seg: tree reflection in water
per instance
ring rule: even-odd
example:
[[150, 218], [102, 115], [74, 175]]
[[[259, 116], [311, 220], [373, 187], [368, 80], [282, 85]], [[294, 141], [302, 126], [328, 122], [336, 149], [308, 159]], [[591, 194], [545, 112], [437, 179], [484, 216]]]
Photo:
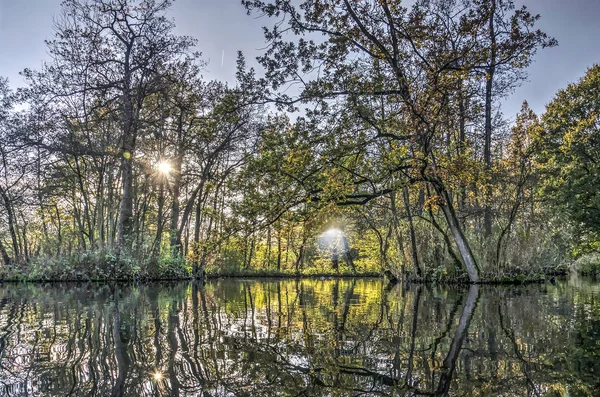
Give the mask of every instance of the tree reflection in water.
[[596, 342], [600, 332], [599, 288], [590, 283], [560, 283], [555, 286], [533, 286], [517, 288], [478, 286], [459, 288], [399, 285], [389, 289], [379, 280], [353, 280], [215, 281], [204, 285], [190, 283], [137, 285], [0, 285], [0, 395], [195, 396], [311, 396], [516, 395], [547, 396], [592, 395], [600, 385], [597, 376], [600, 370], [600, 348]]

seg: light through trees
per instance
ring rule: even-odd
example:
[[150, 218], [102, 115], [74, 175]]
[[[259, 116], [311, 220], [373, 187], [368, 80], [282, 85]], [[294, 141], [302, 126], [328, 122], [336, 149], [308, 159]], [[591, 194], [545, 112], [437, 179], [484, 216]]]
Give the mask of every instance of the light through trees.
[[344, 234], [340, 229], [336, 228], [331, 228], [326, 231], [320, 236], [319, 241], [319, 245], [321, 249], [326, 250], [333, 252], [343, 252], [344, 246], [343, 239], [346, 238]]
[[160, 173], [166, 176], [167, 176], [172, 173], [173, 169], [171, 165], [166, 161], [159, 161], [156, 166], [156, 170]]

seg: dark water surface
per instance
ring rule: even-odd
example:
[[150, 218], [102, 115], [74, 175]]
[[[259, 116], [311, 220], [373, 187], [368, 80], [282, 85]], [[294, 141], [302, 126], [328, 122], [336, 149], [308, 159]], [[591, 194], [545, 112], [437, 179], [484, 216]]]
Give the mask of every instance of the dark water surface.
[[472, 396], [600, 396], [600, 284], [581, 279], [515, 288], [484, 286], [465, 288], [434, 286], [390, 287], [378, 279], [336, 280], [219, 280], [201, 286], [193, 283], [153, 284], [137, 286], [56, 284], [50, 285], [0, 284], [0, 396], [276, 396], [381, 396], [444, 395]]

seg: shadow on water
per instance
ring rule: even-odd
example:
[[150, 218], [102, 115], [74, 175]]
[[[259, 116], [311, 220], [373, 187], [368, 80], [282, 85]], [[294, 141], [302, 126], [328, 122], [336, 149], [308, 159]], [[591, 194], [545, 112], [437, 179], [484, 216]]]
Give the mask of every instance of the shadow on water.
[[517, 288], [473, 286], [467, 289], [432, 286], [396, 286], [388, 289], [381, 280], [348, 279], [340, 280], [221, 280], [202, 285], [191, 283], [155, 284], [136, 286], [110, 285], [0, 285], [0, 395], [15, 396], [57, 395], [126, 396], [359, 396], [435, 396], [456, 395], [593, 396], [599, 388], [600, 358], [600, 306], [598, 285], [582, 280]]

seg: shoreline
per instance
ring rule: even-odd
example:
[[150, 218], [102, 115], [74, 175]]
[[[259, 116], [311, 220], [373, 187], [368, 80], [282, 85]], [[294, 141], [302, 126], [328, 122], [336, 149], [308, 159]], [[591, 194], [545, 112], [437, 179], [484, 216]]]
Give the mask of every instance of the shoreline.
[[383, 274], [372, 272], [367, 273], [349, 274], [324, 273], [318, 274], [288, 274], [284, 273], [262, 274], [207, 274], [204, 279], [197, 279], [190, 277], [179, 277], [137, 278], [133, 277], [127, 278], [117, 278], [87, 279], [79, 278], [57, 279], [0, 279], [0, 284], [50, 284], [93, 283], [97, 284], [118, 283], [146, 283], [203, 281], [225, 279], [236, 279], [281, 280], [288, 279], [292, 280], [311, 279], [373, 279], [382, 278], [388, 281], [389, 285], [401, 284], [444, 285], [464, 286], [473, 285], [521, 285], [553, 283], [558, 279], [568, 278], [568, 273], [553, 274], [537, 274], [533, 276], [519, 276], [485, 279], [472, 283], [465, 279], [400, 279], [395, 282], [390, 281]]

